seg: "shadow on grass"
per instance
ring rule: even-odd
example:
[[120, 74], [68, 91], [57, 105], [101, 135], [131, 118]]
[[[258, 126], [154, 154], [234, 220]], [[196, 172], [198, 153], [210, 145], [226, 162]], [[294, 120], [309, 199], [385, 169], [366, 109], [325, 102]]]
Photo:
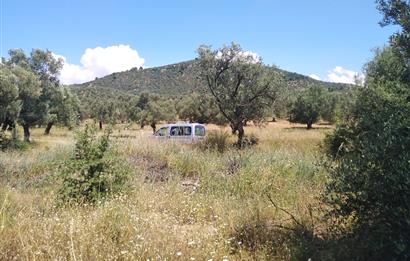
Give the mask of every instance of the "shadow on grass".
[[334, 128], [330, 125], [321, 125], [318, 127], [313, 127], [310, 129], [306, 129], [308, 128], [300, 126], [295, 126], [283, 128], [286, 130], [308, 130], [306, 131], [313, 130], [321, 130], [332, 129]]
[[329, 237], [328, 238], [323, 235], [316, 235], [311, 228], [299, 226], [299, 225], [288, 227], [267, 222], [258, 221], [256, 220], [236, 227], [232, 236], [236, 239], [231, 242], [231, 248], [234, 254], [244, 250], [250, 253], [256, 261], [261, 254], [271, 260], [348, 260], [352, 257], [349, 255], [352, 245], [348, 242]]

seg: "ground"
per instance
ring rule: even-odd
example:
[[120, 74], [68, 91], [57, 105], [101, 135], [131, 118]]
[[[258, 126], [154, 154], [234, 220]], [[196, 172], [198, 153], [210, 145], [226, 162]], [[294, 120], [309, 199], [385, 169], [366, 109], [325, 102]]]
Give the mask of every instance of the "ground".
[[[315, 252], [311, 247], [320, 232], [319, 196], [324, 187], [326, 172], [321, 163], [322, 158], [319, 144], [331, 127], [327, 125], [318, 125], [312, 130], [306, 130], [304, 125], [291, 124], [285, 121], [279, 121], [263, 127], [247, 126], [245, 134], [253, 133], [260, 138], [257, 146], [239, 151], [232, 149], [222, 154], [214, 151], [203, 151], [196, 145], [160, 141], [150, 138], [150, 129], [140, 130], [135, 126], [117, 125], [112, 136], [113, 146], [133, 172], [132, 179], [122, 193], [95, 205], [59, 206], [56, 202], [59, 183], [57, 178], [63, 163], [72, 153], [74, 140], [72, 131], [61, 128], [53, 128], [50, 136], [42, 136], [43, 129], [32, 129], [33, 144], [25, 151], [0, 151], [0, 260], [20, 259], [37, 260], [49, 259], [88, 260], [283, 260], [307, 258]], [[207, 130], [215, 130], [221, 127], [208, 125]]]

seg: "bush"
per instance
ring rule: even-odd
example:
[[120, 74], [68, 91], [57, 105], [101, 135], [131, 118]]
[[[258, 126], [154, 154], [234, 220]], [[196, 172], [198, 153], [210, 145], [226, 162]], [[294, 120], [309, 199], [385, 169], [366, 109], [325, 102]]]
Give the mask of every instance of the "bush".
[[333, 158], [339, 151], [343, 151], [330, 172], [330, 179], [327, 185], [325, 201], [333, 208], [330, 214], [331, 219], [336, 221], [336, 231], [350, 242], [354, 250], [351, 254], [355, 259], [368, 260], [408, 260], [410, 256], [410, 160], [410, 103], [406, 100], [406, 96], [395, 95], [385, 86], [372, 86], [371, 88], [363, 90], [355, 107], [354, 121], [345, 126], [337, 128], [334, 134], [327, 138], [328, 150]]
[[215, 132], [210, 132], [206, 137], [199, 145], [200, 148], [204, 150], [216, 150], [221, 153], [225, 152], [230, 146], [229, 139], [230, 134], [224, 131], [217, 131]]
[[122, 161], [115, 152], [109, 149], [109, 142], [110, 130], [106, 131], [101, 137], [97, 138], [95, 128], [91, 128], [87, 125], [85, 130], [77, 134], [75, 148], [73, 156], [64, 165], [61, 174], [63, 179], [62, 186], [59, 191], [60, 200], [64, 202], [73, 202], [80, 203], [87, 202], [94, 203], [122, 190], [129, 176], [130, 172], [127, 166], [121, 165]]
[[29, 143], [25, 141], [22, 141], [17, 139], [13, 139], [7, 136], [5, 132], [0, 131], [0, 150], [24, 150], [28, 149], [29, 145]]
[[245, 135], [242, 141], [242, 146], [241, 144], [240, 148], [244, 148], [249, 147], [255, 145], [257, 145], [259, 143], [259, 139], [255, 134], [251, 133], [249, 136]]
[[336, 131], [326, 139], [328, 153], [333, 158], [337, 159], [332, 165], [324, 199], [331, 207], [330, 220], [334, 221], [334, 232], [350, 249], [350, 260], [410, 260], [410, 116], [410, 69], [408, 57], [402, 57], [396, 48], [388, 47], [382, 51], [378, 50], [374, 59], [366, 67], [366, 88], [360, 89], [358, 98], [351, 111], [350, 120], [343, 126], [337, 127]]
[[332, 159], [336, 159], [342, 157], [347, 153], [353, 149], [348, 146], [351, 146], [354, 135], [353, 130], [348, 127], [348, 125], [339, 125], [333, 133], [328, 133], [325, 138], [321, 147], [327, 155], [331, 157]]

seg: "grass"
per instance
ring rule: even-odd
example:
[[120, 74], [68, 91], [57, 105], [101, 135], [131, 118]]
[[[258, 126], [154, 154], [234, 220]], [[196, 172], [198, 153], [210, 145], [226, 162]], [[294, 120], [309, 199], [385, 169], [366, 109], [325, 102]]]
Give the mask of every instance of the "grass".
[[[30, 149], [21, 152], [11, 151], [0, 153], [0, 260], [18, 259], [41, 260], [59, 259], [82, 260], [109, 260], [113, 259], [130, 260], [288, 260], [311, 257], [316, 252], [310, 248], [315, 239], [302, 229], [308, 229], [315, 234], [321, 231], [318, 197], [323, 189], [326, 173], [319, 163], [320, 154], [318, 146], [328, 129], [323, 127], [308, 131], [295, 125], [282, 121], [262, 128], [251, 126], [246, 127], [246, 133], [255, 133], [260, 139], [258, 145], [241, 151], [229, 150], [224, 153], [199, 149], [196, 145], [157, 141], [149, 138], [150, 130], [126, 129], [122, 126], [116, 126], [113, 136], [115, 147], [134, 171], [133, 179], [124, 193], [97, 205], [56, 207], [56, 193], [59, 185], [57, 177], [61, 163], [68, 158], [73, 148], [73, 133], [66, 130], [54, 127], [50, 136], [43, 136], [40, 129], [32, 130], [34, 143]], [[220, 129], [216, 125], [207, 129]]]

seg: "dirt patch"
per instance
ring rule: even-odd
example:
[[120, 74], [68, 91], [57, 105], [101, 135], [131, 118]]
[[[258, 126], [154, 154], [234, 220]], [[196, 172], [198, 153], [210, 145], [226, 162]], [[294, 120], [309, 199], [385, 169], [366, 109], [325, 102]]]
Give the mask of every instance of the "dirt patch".
[[167, 162], [160, 161], [156, 159], [151, 156], [145, 155], [136, 155], [130, 157], [131, 164], [134, 165], [140, 169], [142, 169], [145, 176], [145, 181], [150, 182], [163, 182], [168, 180], [170, 171]]

